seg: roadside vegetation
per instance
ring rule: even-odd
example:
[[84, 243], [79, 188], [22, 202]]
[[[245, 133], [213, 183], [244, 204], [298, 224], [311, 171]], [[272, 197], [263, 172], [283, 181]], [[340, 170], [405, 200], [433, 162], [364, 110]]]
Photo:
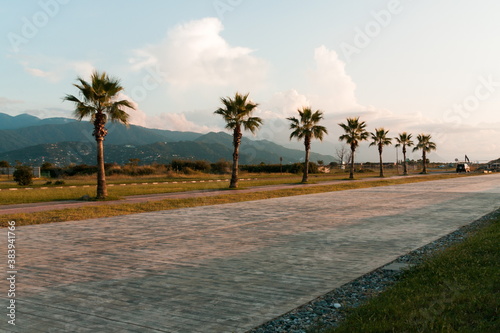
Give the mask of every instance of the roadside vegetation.
[[327, 333], [362, 332], [500, 332], [500, 241], [500, 215], [488, 225], [467, 238], [464, 242], [452, 246], [405, 273], [397, 284], [369, 301], [361, 307], [348, 311], [346, 319], [339, 328], [322, 331]]
[[[166, 174], [139, 176], [131, 176], [120, 174], [115, 174], [107, 177], [108, 191], [107, 200], [116, 200], [128, 196], [135, 195], [168, 193], [199, 190], [211, 190], [227, 188], [228, 175], [189, 171], [188, 173], [170, 171]], [[70, 200], [78, 200], [84, 196], [93, 197], [95, 192], [95, 174], [80, 174], [55, 180], [47, 179], [37, 179], [29, 187], [16, 185], [13, 181], [3, 177], [3, 181], [0, 181], [0, 206], [14, 204]], [[300, 175], [302, 164], [298, 164], [297, 169], [299, 173], [294, 174], [286, 173], [269, 173], [241, 172], [240, 177], [247, 180], [241, 183], [242, 188], [258, 186], [301, 183]], [[309, 183], [315, 183], [334, 180], [347, 180], [347, 174], [343, 169], [338, 171], [325, 174], [318, 173], [310, 175]], [[370, 169], [359, 169], [358, 174], [358, 179], [363, 179], [371, 177], [378, 177], [377, 173]], [[438, 176], [455, 177], [457, 174], [438, 174], [431, 177]], [[310, 169], [317, 170], [318, 166], [312, 162]], [[388, 172], [389, 176], [397, 175], [394, 170]], [[258, 169], [260, 166], [255, 166], [251, 169]], [[8, 190], [13, 188], [18, 190]]]
[[[5, 227], [8, 220], [16, 220], [17, 225], [27, 225], [105, 217], [164, 210], [210, 205], [248, 201], [264, 199], [335, 191], [410, 183], [453, 178], [461, 176], [456, 174], [436, 174], [434, 175], [378, 179], [354, 182], [350, 181], [345, 181], [330, 185], [313, 185], [297, 187], [287, 189], [245, 193], [236, 193], [231, 190], [227, 189], [227, 182], [199, 183], [160, 184], [153, 186], [118, 186], [110, 187], [110, 194], [115, 195], [125, 193], [129, 195], [135, 191], [143, 195], [147, 191], [161, 190], [160, 194], [167, 191], [161, 186], [171, 186], [171, 192], [179, 192], [198, 189], [225, 189], [227, 194], [205, 197], [197, 197], [182, 199], [167, 199], [142, 203], [100, 202], [106, 205], [91, 204], [82, 208], [55, 210], [41, 212], [0, 215], [0, 226]], [[300, 175], [293, 178], [280, 178], [262, 179], [245, 182], [246, 187], [296, 183], [300, 183]], [[29, 191], [1, 191], [0, 196], [6, 196], [1, 199], [7, 199], [16, 195], [31, 195], [33, 200], [39, 200], [41, 189], [37, 196], [32, 194], [35, 190]], [[315, 178], [319, 181], [345, 179], [345, 175], [341, 174], [341, 178], [327, 177]], [[55, 189], [46, 193], [54, 193], [65, 189]], [[71, 192], [79, 188], [66, 189]]]

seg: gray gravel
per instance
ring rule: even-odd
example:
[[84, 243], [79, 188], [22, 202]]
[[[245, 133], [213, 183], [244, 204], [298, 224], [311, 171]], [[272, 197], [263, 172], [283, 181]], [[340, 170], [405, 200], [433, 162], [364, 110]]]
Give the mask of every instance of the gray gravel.
[[[347, 309], [358, 307], [370, 298], [375, 296], [397, 282], [403, 271], [391, 270], [384, 269], [385, 265], [354, 280], [304, 305], [247, 332], [250, 333], [269, 333], [273, 332], [300, 333], [305, 333], [312, 329], [319, 331], [328, 328], [337, 326], [345, 317]], [[402, 263], [410, 265], [418, 265], [431, 256], [454, 244], [462, 241], [472, 232], [487, 224], [493, 218], [500, 216], [500, 210], [497, 210], [437, 240], [398, 258], [392, 263]]]

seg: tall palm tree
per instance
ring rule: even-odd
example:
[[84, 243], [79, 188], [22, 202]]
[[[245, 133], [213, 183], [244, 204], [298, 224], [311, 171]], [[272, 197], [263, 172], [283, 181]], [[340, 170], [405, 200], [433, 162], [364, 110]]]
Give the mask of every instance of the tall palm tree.
[[387, 135], [389, 131], [387, 129], [387, 131], [383, 128], [377, 128], [376, 127], [375, 132], [370, 133], [372, 141], [369, 146], [377, 146], [379, 154], [379, 155], [380, 177], [384, 177], [383, 166], [382, 155], [384, 146], [387, 146], [392, 144], [392, 139], [387, 137]]
[[306, 183], [308, 180], [309, 160], [311, 144], [311, 140], [316, 139], [323, 140], [323, 135], [328, 133], [325, 127], [317, 124], [323, 119], [323, 112], [319, 110], [312, 112], [311, 107], [303, 107], [302, 110], [298, 108], [299, 118], [291, 117], [287, 118], [290, 122], [290, 129], [293, 130], [290, 136], [290, 140], [295, 137], [299, 140], [303, 139], [305, 148], [305, 163], [304, 165], [302, 182]]
[[339, 140], [344, 141], [349, 145], [351, 149], [350, 160], [350, 174], [349, 178], [354, 180], [354, 167], [355, 151], [359, 145], [360, 142], [367, 140], [369, 134], [366, 130], [366, 124], [364, 121], [360, 122], [358, 117], [353, 118], [347, 118], [347, 123], [341, 123], [337, 124], [346, 132], [339, 137]]
[[76, 107], [73, 115], [80, 121], [85, 117], [89, 117], [94, 126], [94, 130], [92, 134], [97, 142], [97, 165], [98, 169], [97, 178], [97, 199], [104, 199], [107, 195], [107, 189], [105, 177], [104, 160], [104, 151], [103, 142], [107, 132], [105, 125], [108, 119], [114, 122], [119, 122], [128, 125], [129, 114], [123, 109], [127, 108], [134, 109], [133, 105], [128, 100], [118, 100], [117, 96], [123, 89], [118, 79], [109, 77], [105, 72], [94, 71], [91, 75], [91, 80], [88, 82], [78, 76], [79, 84], [73, 84], [79, 90], [82, 100], [72, 95], [67, 95], [62, 99], [66, 101], [74, 102]]
[[396, 147], [402, 147], [403, 157], [403, 166], [404, 170], [403, 171], [403, 175], [408, 175], [407, 166], [406, 155], [406, 151], [407, 153], [406, 147], [410, 147], [414, 144], [412, 140], [412, 134], [408, 134], [407, 132], [402, 132], [404, 133], [399, 133], [399, 136], [394, 139], [397, 141]]
[[421, 134], [417, 135], [418, 143], [413, 149], [413, 151], [422, 150], [422, 160], [423, 168], [422, 173], [425, 174], [427, 173], [426, 162], [427, 156], [426, 158], [427, 153], [432, 152], [430, 151], [436, 150], [436, 145], [434, 142], [430, 141], [431, 139], [431, 135]]
[[226, 123], [226, 128], [233, 131], [233, 144], [234, 148], [233, 157], [232, 175], [229, 188], [237, 188], [238, 184], [238, 175], [239, 147], [241, 143], [242, 133], [242, 128], [248, 130], [254, 134], [263, 122], [261, 118], [251, 116], [258, 104], [251, 102], [248, 98], [248, 94], [242, 95], [237, 92], [235, 95], [234, 99], [229, 97], [220, 99], [224, 106], [213, 112], [222, 116]]

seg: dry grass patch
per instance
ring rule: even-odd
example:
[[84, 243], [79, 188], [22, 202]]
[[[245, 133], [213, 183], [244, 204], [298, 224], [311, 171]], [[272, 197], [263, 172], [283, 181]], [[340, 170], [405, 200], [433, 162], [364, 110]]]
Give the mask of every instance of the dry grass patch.
[[179, 199], [167, 199], [142, 203], [109, 203], [105, 205], [93, 205], [77, 208], [72, 208], [32, 213], [27, 213], [4, 215], [0, 215], [0, 226], [4, 228], [9, 220], [15, 220], [17, 225], [30, 225], [57, 222], [70, 221], [116, 216], [147, 212], [212, 205], [230, 203], [249, 201], [291, 196], [346, 190], [411, 183], [443, 179], [455, 178], [458, 175], [450, 174], [441, 174], [439, 175], [433, 175], [399, 178], [389, 178], [367, 181], [347, 181], [332, 185], [313, 185], [294, 187], [288, 189], [276, 190], [269, 190], [245, 193], [231, 193], [230, 189], [226, 193], [213, 196]]

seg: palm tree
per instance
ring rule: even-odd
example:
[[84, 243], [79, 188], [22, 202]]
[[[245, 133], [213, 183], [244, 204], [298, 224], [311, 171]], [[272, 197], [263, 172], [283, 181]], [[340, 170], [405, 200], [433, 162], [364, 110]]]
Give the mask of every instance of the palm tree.
[[325, 127], [317, 124], [323, 119], [323, 111], [318, 110], [313, 113], [310, 107], [303, 107], [302, 110], [298, 108], [299, 118], [292, 117], [286, 118], [291, 122], [290, 129], [293, 130], [290, 136], [290, 140], [295, 137], [299, 140], [304, 139], [305, 153], [305, 161], [302, 182], [305, 184], [308, 180], [309, 158], [312, 139], [318, 139], [322, 142], [323, 135], [328, 133]]
[[351, 149], [350, 160], [350, 174], [349, 178], [354, 180], [354, 165], [355, 151], [361, 141], [367, 140], [369, 133], [365, 130], [366, 124], [364, 121], [362, 122], [359, 121], [359, 117], [353, 118], [347, 118], [347, 124], [342, 123], [338, 124], [346, 132], [338, 138], [339, 140], [344, 141], [349, 144]]
[[226, 128], [233, 131], [233, 144], [234, 148], [233, 157], [232, 175], [229, 188], [237, 188], [238, 184], [238, 173], [239, 147], [241, 143], [242, 133], [242, 129], [251, 131], [254, 134], [257, 129], [261, 126], [263, 122], [261, 118], [257, 117], [252, 117], [251, 114], [258, 105], [248, 100], [248, 94], [242, 95], [237, 92], [233, 100], [231, 97], [221, 98], [224, 108], [220, 108], [213, 113], [223, 116], [226, 123]]
[[406, 157], [406, 151], [407, 153], [406, 147], [410, 147], [413, 146], [412, 135], [407, 133], [408, 132], [404, 132], [399, 134], [400, 135], [394, 139], [397, 141], [396, 147], [402, 147], [403, 157], [404, 158], [403, 162], [403, 166], [404, 170], [403, 171], [403, 175], [408, 175]]
[[427, 173], [426, 164], [426, 157], [427, 153], [436, 150], [436, 145], [435, 143], [430, 141], [431, 139], [431, 135], [421, 134], [417, 135], [418, 143], [413, 149], [414, 152], [418, 150], [422, 150], [422, 160], [423, 168], [422, 173], [425, 174]]
[[62, 99], [66, 101], [74, 102], [76, 107], [73, 115], [80, 121], [86, 117], [90, 117], [94, 127], [93, 135], [97, 143], [97, 165], [98, 169], [97, 178], [97, 199], [104, 199], [107, 195], [107, 189], [105, 177], [104, 160], [104, 151], [103, 142], [107, 132], [105, 125], [108, 119], [114, 122], [119, 122], [128, 125], [128, 120], [129, 116], [124, 109], [126, 108], [135, 109], [128, 100], [117, 100], [117, 96], [123, 89], [118, 79], [109, 77], [105, 72], [94, 71], [91, 75], [91, 79], [90, 83], [78, 77], [79, 84], [74, 84], [79, 90], [80, 95], [84, 98], [80, 99], [72, 95], [67, 95]]
[[392, 139], [387, 137], [387, 135], [389, 131], [387, 129], [387, 131], [383, 128], [376, 128], [374, 133], [370, 133], [372, 141], [369, 146], [377, 146], [378, 148], [379, 154], [380, 176], [380, 177], [384, 177], [383, 168], [383, 163], [382, 159], [383, 147], [387, 146], [392, 144]]

